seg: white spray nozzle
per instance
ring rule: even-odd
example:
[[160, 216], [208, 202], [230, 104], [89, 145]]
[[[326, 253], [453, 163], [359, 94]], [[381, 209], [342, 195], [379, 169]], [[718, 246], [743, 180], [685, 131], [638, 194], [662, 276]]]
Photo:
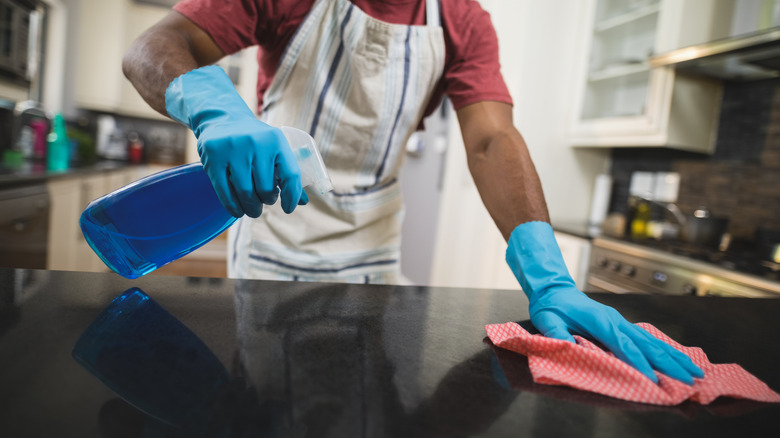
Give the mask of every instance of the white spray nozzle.
[[322, 194], [331, 191], [333, 188], [329, 175], [314, 140], [307, 132], [293, 127], [284, 126], [280, 128], [287, 139], [301, 170], [301, 179], [303, 188], [311, 186]]

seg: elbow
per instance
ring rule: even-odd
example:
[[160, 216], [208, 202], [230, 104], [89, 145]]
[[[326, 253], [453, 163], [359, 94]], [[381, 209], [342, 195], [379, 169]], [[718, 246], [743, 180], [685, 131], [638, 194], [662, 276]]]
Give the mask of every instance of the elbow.
[[134, 62], [131, 54], [132, 46], [124, 54], [122, 60], [121, 66], [123, 74], [126, 78], [130, 79], [132, 75], [132, 66]]
[[150, 56], [151, 52], [148, 47], [145, 48], [146, 44], [144, 40], [146, 34], [144, 33], [132, 42], [123, 55], [121, 65], [124, 76], [132, 81], [134, 74], [138, 68], [138, 66], [144, 62], [144, 56]]
[[469, 161], [480, 161], [489, 159], [500, 154], [503, 155], [506, 151], [507, 147], [514, 149], [519, 144], [524, 144], [521, 136], [517, 130], [513, 127], [507, 127], [507, 128], [496, 131], [487, 136], [481, 138], [466, 145], [467, 154]]

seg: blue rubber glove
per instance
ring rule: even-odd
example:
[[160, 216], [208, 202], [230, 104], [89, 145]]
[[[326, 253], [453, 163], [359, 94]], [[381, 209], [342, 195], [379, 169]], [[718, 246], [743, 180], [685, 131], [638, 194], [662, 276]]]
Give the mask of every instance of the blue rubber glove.
[[654, 370], [688, 384], [693, 384], [693, 377], [701, 378], [705, 374], [686, 355], [654, 337], [643, 329], [625, 320], [621, 314], [613, 308], [594, 301], [578, 290], [566, 267], [551, 226], [544, 222], [529, 222], [516, 226], [509, 239], [506, 260], [529, 299], [529, 310], [532, 324], [545, 336], [575, 342], [571, 334], [577, 334], [600, 342], [622, 360], [637, 369], [657, 384]]
[[274, 204], [281, 193], [282, 209], [290, 214], [298, 204], [307, 204], [308, 198], [301, 186], [301, 172], [289, 144], [280, 129], [268, 125], [258, 120], [234, 88], [233, 84], [223, 69], [217, 66], [206, 66], [181, 75], [170, 83], [165, 93], [166, 109], [170, 117], [190, 127], [197, 139], [198, 151], [205, 170], [223, 206], [235, 217], [247, 216], [260, 217], [263, 204]]

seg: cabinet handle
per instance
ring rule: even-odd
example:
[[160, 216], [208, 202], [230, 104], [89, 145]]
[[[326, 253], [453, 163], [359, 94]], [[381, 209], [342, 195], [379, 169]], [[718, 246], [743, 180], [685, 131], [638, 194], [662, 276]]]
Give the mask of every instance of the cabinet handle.
[[18, 232], [22, 232], [26, 230], [29, 220], [25, 218], [26, 219], [18, 219], [13, 222], [13, 229]]

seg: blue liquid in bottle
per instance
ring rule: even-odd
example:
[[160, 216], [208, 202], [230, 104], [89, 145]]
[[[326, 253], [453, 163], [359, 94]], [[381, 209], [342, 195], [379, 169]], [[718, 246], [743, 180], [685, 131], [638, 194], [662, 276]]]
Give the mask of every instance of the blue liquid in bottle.
[[221, 204], [201, 164], [192, 163], [163, 171], [147, 177], [91, 202], [81, 215], [80, 225], [87, 242], [109, 268], [126, 278], [137, 278], [187, 254], [203, 245], [224, 231], [237, 220]]

